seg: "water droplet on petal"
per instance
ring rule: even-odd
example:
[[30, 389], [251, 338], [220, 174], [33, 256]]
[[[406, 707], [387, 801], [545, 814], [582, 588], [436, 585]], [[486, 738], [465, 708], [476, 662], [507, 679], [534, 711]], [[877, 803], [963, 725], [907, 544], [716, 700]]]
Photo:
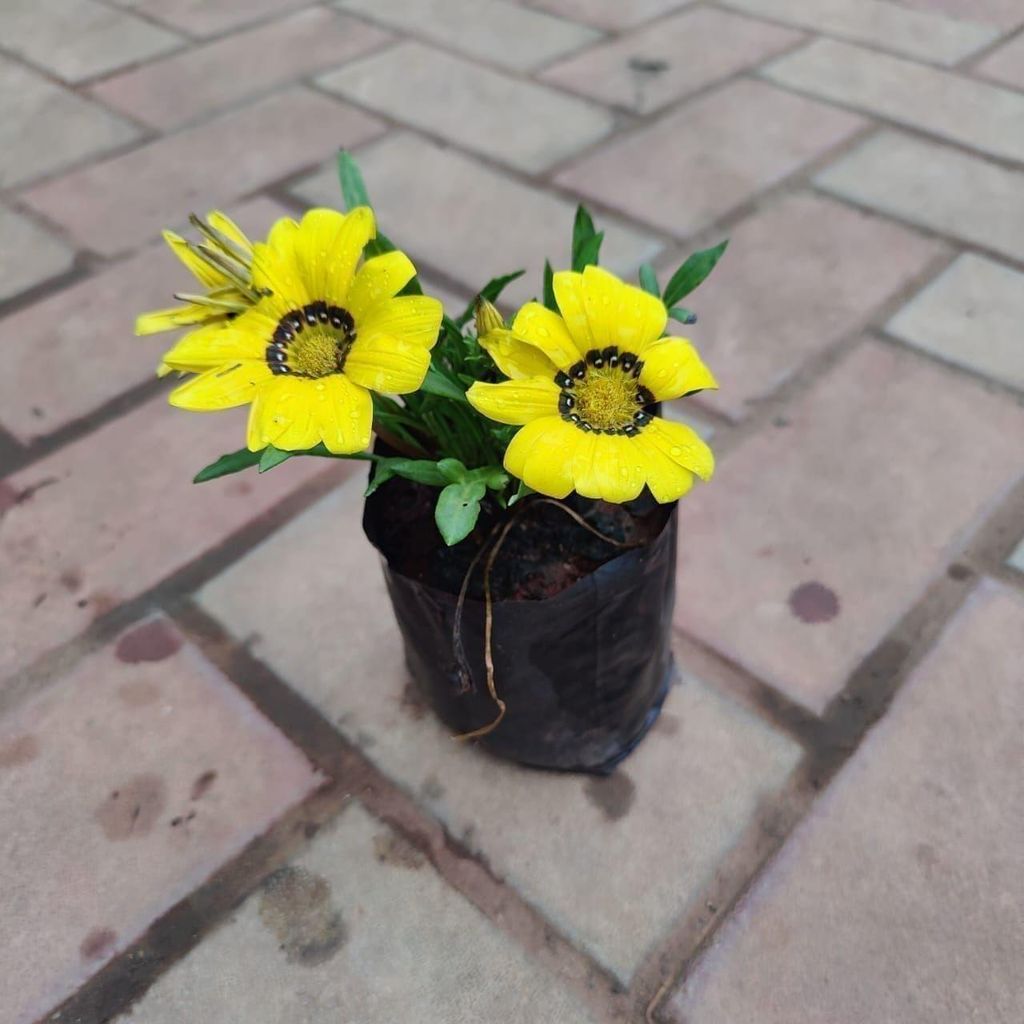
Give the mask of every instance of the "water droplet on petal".
[[674, 445], [671, 449], [672, 456], [677, 457], [683, 453], [683, 449], [678, 445]]

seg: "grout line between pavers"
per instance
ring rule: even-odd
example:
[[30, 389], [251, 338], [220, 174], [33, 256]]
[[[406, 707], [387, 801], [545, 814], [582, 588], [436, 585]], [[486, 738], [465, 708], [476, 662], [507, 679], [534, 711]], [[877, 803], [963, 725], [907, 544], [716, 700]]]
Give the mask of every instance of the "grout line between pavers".
[[998, 50], [1014, 41], [1024, 34], [1024, 22], [1016, 28], [1004, 31], [995, 39], [984, 47], [962, 59], [953, 66], [956, 70], [965, 73], [970, 72], [973, 79], [982, 82], [1001, 85], [1016, 91], [1024, 91], [1020, 87], [1001, 82], [997, 79], [990, 79], [983, 75], [975, 74], [977, 65]]

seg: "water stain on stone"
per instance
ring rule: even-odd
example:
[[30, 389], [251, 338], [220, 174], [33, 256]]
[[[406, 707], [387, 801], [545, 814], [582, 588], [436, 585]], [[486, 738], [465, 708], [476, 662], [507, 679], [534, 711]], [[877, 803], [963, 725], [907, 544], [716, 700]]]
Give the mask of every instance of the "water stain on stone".
[[421, 786], [421, 793], [426, 799], [433, 800], [440, 800], [445, 794], [445, 789], [435, 775], [432, 774], [427, 776]]
[[82, 577], [80, 572], [76, 569], [67, 569], [62, 571], [59, 577], [59, 581], [63, 587], [71, 593], [73, 593], [80, 589], [82, 585]]
[[790, 593], [788, 601], [791, 611], [800, 621], [810, 624], [817, 624], [831, 621], [839, 614], [840, 606], [838, 597], [834, 591], [820, 582], [811, 581], [800, 584]]
[[392, 866], [415, 870], [423, 866], [426, 862], [426, 856], [411, 843], [403, 837], [391, 832], [374, 835], [373, 843], [375, 855], [378, 861]]
[[413, 681], [409, 679], [404, 688], [401, 697], [401, 706], [415, 721], [423, 718], [427, 712], [427, 707], [420, 692]]
[[941, 863], [939, 855], [933, 846], [927, 843], [918, 843], [914, 849], [915, 858], [926, 878], [931, 880]]
[[340, 913], [331, 903], [331, 888], [327, 880], [303, 868], [287, 866], [271, 874], [264, 883], [260, 899], [259, 914], [261, 922], [276, 938], [288, 962], [311, 967], [325, 963], [337, 954], [346, 941], [347, 932]]
[[20, 766], [31, 762], [39, 755], [40, 749], [39, 741], [34, 735], [26, 734], [17, 737], [5, 743], [0, 746], [0, 768], [10, 768]]
[[197, 777], [193, 783], [190, 794], [191, 800], [198, 801], [209, 792], [217, 778], [217, 772], [213, 770], [207, 770]]
[[120, 788], [112, 791], [107, 798], [96, 810], [94, 816], [109, 840], [118, 841], [145, 836], [153, 829], [167, 803], [166, 785], [160, 777], [151, 773], [136, 775]]
[[617, 821], [624, 817], [631, 808], [635, 799], [636, 791], [633, 781], [623, 771], [617, 771], [608, 777], [594, 777], [587, 780], [584, 787], [584, 791], [589, 800], [602, 812], [608, 821]]
[[155, 683], [148, 680], [135, 680], [126, 683], [118, 688], [118, 695], [125, 705], [132, 708], [144, 707], [157, 702], [160, 696], [160, 687]]
[[94, 961], [105, 957], [113, 950], [117, 937], [115, 931], [107, 927], [93, 928], [83, 940], [80, 946], [80, 955], [84, 961]]
[[675, 715], [663, 712], [656, 721], [653, 727], [653, 731], [669, 736], [675, 736], [680, 732], [681, 726], [680, 719]]
[[972, 578], [974, 574], [970, 567], [959, 563], [953, 563], [947, 570], [948, 576], [953, 580], [961, 582]]
[[181, 648], [182, 642], [178, 634], [159, 618], [138, 626], [122, 635], [116, 644], [115, 655], [121, 661], [128, 664], [160, 661], [172, 656]]

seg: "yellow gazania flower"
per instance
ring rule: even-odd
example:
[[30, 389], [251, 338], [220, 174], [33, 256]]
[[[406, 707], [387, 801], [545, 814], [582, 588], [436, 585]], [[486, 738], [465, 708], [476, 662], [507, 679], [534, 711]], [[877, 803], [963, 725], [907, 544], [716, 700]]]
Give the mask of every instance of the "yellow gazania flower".
[[305, 450], [322, 441], [330, 452], [342, 454], [360, 451], [369, 445], [372, 423], [371, 390], [400, 394], [417, 390], [425, 377], [442, 318], [441, 302], [427, 296], [396, 296], [417, 272], [406, 254], [394, 250], [359, 263], [364, 248], [376, 231], [371, 209], [362, 206], [345, 214], [325, 209], [309, 210], [298, 224], [288, 217], [275, 223], [266, 242], [253, 244], [252, 285], [260, 299], [233, 317], [185, 335], [163, 358], [166, 365], [198, 374], [171, 392], [171, 405], [198, 411], [217, 410], [252, 403], [246, 444], [254, 452], [271, 445], [284, 450]]
[[695, 475], [707, 480], [714, 470], [713, 453], [690, 427], [652, 415], [647, 406], [718, 385], [688, 339], [663, 336], [667, 321], [667, 309], [658, 298], [624, 283], [600, 267], [588, 266], [583, 273], [559, 272], [553, 276], [554, 293], [561, 315], [534, 301], [521, 308], [510, 329], [496, 325], [479, 339], [504, 374], [513, 379], [497, 384], [475, 383], [467, 394], [475, 409], [498, 422], [522, 426], [509, 445], [503, 462], [507, 470], [538, 492], [561, 499], [574, 490], [584, 496], [619, 503], [636, 498], [646, 484], [659, 502], [671, 502], [689, 491]]

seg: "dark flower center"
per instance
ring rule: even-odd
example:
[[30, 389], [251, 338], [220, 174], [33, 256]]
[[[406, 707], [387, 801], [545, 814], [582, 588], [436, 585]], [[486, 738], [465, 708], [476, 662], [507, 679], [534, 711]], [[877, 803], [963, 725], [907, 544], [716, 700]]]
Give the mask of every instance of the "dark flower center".
[[573, 423], [582, 431], [615, 435], [634, 436], [653, 419], [646, 407], [654, 404], [654, 395], [638, 381], [644, 364], [633, 353], [622, 352], [613, 346], [602, 350], [590, 349], [585, 358], [572, 366], [568, 372], [559, 371], [554, 379], [561, 389], [559, 409], [563, 419]]
[[266, 361], [272, 372], [314, 379], [341, 372], [356, 335], [354, 320], [346, 309], [318, 301], [287, 313], [280, 319], [265, 353]]

